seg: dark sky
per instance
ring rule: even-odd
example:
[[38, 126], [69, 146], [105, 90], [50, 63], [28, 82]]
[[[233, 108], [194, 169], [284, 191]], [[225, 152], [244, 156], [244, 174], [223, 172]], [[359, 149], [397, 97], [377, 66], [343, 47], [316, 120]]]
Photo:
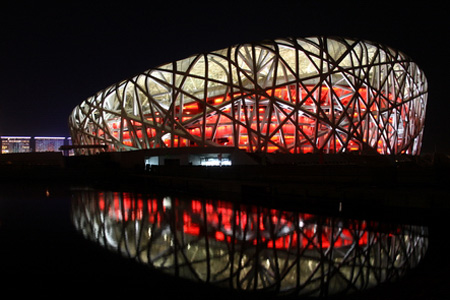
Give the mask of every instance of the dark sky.
[[429, 94], [423, 152], [440, 151], [450, 153], [449, 96], [449, 9], [445, 7], [445, 0], [432, 5], [422, 1], [408, 1], [402, 6], [396, 1], [335, 1], [333, 5], [326, 1], [291, 1], [233, 1], [187, 2], [171, 1], [148, 1], [143, 4], [128, 2], [80, 4], [67, 4], [65, 0], [53, 5], [45, 5], [38, 1], [34, 4], [28, 5], [15, 1], [3, 1], [0, 7], [0, 135], [43, 135], [68, 136], [67, 119], [73, 108], [87, 98], [110, 85], [156, 66], [203, 52], [221, 49], [234, 44], [283, 37], [305, 37], [317, 35], [336, 35], [375, 41], [399, 49], [414, 59], [426, 74], [429, 85]]

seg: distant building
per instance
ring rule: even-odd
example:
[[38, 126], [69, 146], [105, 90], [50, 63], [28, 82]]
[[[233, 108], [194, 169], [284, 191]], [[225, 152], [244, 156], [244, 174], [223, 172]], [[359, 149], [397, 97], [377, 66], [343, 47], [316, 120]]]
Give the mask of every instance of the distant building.
[[62, 146], [67, 146], [72, 144], [70, 137], [62, 137], [40, 136], [35, 137], [27, 136], [0, 136], [1, 150], [1, 154], [18, 153], [43, 152], [63, 152], [63, 155], [67, 156], [74, 155], [73, 150], [69, 150], [61, 149]]
[[65, 144], [66, 137], [34, 137], [35, 145], [35, 152], [55, 152], [60, 151], [59, 148]]
[[21, 153], [32, 152], [31, 141], [31, 137], [25, 136], [2, 136], [1, 139], [2, 154], [13, 153]]
[[[69, 126], [76, 154], [92, 154], [104, 151], [117, 152], [161, 148], [230, 147], [252, 153], [309, 153], [328, 154], [339, 153], [420, 154], [427, 102], [428, 86], [425, 75], [415, 62], [402, 52], [374, 42], [336, 37], [312, 37], [308, 38], [290, 38], [235, 45], [221, 50], [196, 55], [156, 67], [106, 88], [78, 105], [69, 117]], [[216, 160], [205, 157], [204, 164], [217, 164]]]

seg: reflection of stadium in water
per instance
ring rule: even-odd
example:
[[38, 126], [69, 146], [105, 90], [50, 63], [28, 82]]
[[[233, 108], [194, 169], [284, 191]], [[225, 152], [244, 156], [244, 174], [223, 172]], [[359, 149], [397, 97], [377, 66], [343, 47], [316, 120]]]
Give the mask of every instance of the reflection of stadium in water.
[[428, 243], [426, 227], [408, 225], [396, 226], [370, 221], [348, 220], [254, 206], [237, 205], [230, 202], [207, 200], [183, 200], [167, 197], [159, 197], [139, 194], [90, 191], [77, 191], [73, 199], [72, 217], [74, 225], [85, 237], [98, 243], [108, 249], [170, 274], [184, 278], [239, 290], [265, 290], [277, 293], [296, 293], [301, 295], [320, 296], [366, 289], [384, 282], [394, 281], [404, 275], [407, 270], [416, 266], [426, 253]]

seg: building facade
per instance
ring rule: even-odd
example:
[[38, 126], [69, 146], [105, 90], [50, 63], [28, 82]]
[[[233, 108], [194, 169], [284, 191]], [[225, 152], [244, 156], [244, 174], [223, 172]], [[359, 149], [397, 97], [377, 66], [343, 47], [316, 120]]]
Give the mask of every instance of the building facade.
[[[408, 56], [392, 48], [368, 41], [340, 38], [313, 37], [309, 38], [290, 38], [236, 45], [221, 50], [195, 55], [148, 70], [134, 77], [110, 86], [87, 99], [74, 109], [69, 118], [69, 123], [73, 144], [77, 146], [107, 145], [106, 151], [125, 151], [145, 149], [190, 147], [234, 147], [253, 153], [333, 153], [354, 152], [358, 153], [377, 152], [381, 154], [420, 154], [425, 118], [428, 88], [424, 73]], [[77, 154], [90, 154], [106, 150], [92, 148], [76, 148]]]
[[66, 137], [36, 137], [34, 138], [35, 144], [35, 152], [55, 152], [60, 151], [59, 149], [60, 147], [65, 145], [66, 143]]
[[32, 137], [26, 136], [2, 136], [1, 138], [2, 154], [15, 153], [25, 153], [32, 152], [31, 141]]
[[54, 152], [65, 151], [63, 155], [73, 155], [73, 150], [67, 151], [60, 149], [60, 147], [65, 146], [71, 146], [71, 137], [38, 136], [1, 136], [0, 139], [1, 148], [2, 148], [1, 154], [19, 153], [42, 152]]

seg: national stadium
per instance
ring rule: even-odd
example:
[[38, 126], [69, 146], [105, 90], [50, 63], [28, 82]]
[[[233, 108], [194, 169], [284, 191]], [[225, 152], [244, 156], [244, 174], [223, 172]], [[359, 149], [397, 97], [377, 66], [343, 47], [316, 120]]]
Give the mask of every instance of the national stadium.
[[152, 149], [227, 147], [251, 153], [270, 153], [295, 154], [318, 153], [325, 154], [348, 153], [364, 154], [368, 153], [420, 155], [426, 112], [428, 86], [424, 73], [410, 57], [395, 49], [370, 41], [337, 37], [311, 37], [307, 38], [286, 38], [233, 45], [220, 50], [198, 54], [153, 68], [105, 88], [75, 107], [69, 118], [69, 126], [76, 154], [92, 154], [100, 152], [117, 152]]

